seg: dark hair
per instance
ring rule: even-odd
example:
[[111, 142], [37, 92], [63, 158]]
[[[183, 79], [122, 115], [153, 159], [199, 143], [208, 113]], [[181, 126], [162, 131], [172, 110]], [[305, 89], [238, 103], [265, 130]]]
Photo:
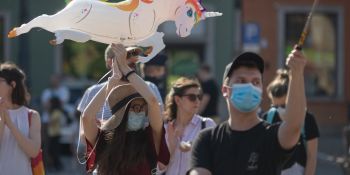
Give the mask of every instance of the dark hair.
[[12, 63], [7, 62], [0, 65], [0, 77], [4, 78], [6, 80], [7, 84], [11, 85], [12, 82], [15, 82], [16, 85], [15, 86], [13, 89], [11, 96], [12, 103], [19, 105], [26, 105], [27, 103], [26, 95], [28, 94], [27, 88], [24, 82], [25, 82], [26, 77], [24, 72], [16, 65]]
[[240, 59], [239, 64], [233, 64], [232, 67], [232, 71], [230, 75], [228, 75], [228, 77], [231, 76], [234, 71], [241, 67], [253, 68], [257, 68], [255, 69], [260, 70], [258, 65], [255, 61], [251, 60], [241, 60]]
[[50, 98], [50, 107], [49, 112], [51, 112], [55, 110], [55, 109], [62, 110], [63, 110], [62, 108], [62, 104], [60, 99], [56, 96], [54, 96]]
[[278, 69], [276, 75], [276, 76], [272, 82], [268, 85], [267, 90], [268, 94], [272, 97], [278, 97], [276, 98], [282, 97], [286, 95], [288, 91], [289, 81], [289, 74], [288, 70], [284, 69]]
[[[138, 167], [141, 163], [146, 161], [146, 155], [147, 151], [151, 149], [148, 144], [148, 135], [147, 130], [127, 131], [128, 112], [125, 112], [121, 123], [118, 127], [112, 130], [108, 131], [102, 131], [100, 138], [97, 144], [96, 151], [96, 163], [99, 167], [98, 166], [99, 175], [120, 175], [127, 174], [128, 169], [134, 169]], [[129, 111], [130, 107], [130, 103], [127, 107], [126, 111]]]
[[201, 87], [197, 79], [193, 78], [185, 77], [181, 77], [177, 79], [172, 86], [172, 87], [166, 98], [165, 111], [167, 117], [165, 118], [169, 121], [176, 119], [177, 111], [177, 106], [175, 102], [175, 96], [180, 96], [184, 95], [184, 94], [187, 89], [195, 87], [196, 88], [201, 88]]
[[223, 84], [226, 85], [228, 85], [230, 78], [234, 71], [240, 68], [241, 67], [252, 68], [256, 68], [261, 74], [261, 78], [262, 76], [262, 74], [259, 66], [256, 61], [250, 60], [240, 60], [239, 63], [233, 64], [230, 72], [229, 70], [228, 73], [223, 80]]
[[203, 64], [200, 66], [200, 70], [202, 70], [206, 72], [211, 72], [211, 67], [207, 64]]

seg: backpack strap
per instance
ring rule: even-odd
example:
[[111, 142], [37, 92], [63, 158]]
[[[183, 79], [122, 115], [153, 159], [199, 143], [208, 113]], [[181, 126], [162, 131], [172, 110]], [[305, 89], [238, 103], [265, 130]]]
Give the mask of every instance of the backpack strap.
[[277, 108], [273, 107], [271, 107], [267, 114], [267, 116], [266, 121], [271, 124], [273, 123], [273, 120], [276, 113], [277, 112]]
[[304, 144], [305, 148], [307, 148], [307, 142], [305, 130], [305, 124], [304, 122], [301, 133], [302, 140]]
[[205, 129], [206, 127], [206, 121], [204, 117], [201, 121], [201, 130]]
[[28, 115], [29, 128], [31, 125], [31, 120], [33, 112], [32, 110], [29, 110]]

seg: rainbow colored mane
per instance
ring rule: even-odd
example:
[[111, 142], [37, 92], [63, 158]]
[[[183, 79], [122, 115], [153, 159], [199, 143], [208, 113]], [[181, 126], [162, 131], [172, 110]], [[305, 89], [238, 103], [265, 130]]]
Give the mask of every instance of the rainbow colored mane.
[[202, 12], [206, 11], [205, 10], [202, 5], [201, 2], [201, 0], [186, 0], [186, 4], [192, 4], [195, 9], [195, 22], [196, 24], [201, 20], [202, 16]]

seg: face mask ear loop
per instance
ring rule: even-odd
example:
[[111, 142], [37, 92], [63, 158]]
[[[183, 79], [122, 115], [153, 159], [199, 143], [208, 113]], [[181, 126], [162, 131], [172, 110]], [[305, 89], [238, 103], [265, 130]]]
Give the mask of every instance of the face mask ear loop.
[[[79, 155], [79, 150], [81, 138], [80, 129], [79, 132], [78, 141], [76, 151], [76, 156], [78, 163], [82, 165], [87, 163], [87, 161], [88, 161], [95, 150], [100, 138], [101, 134], [101, 133], [100, 131], [97, 137], [97, 140], [93, 147], [93, 148], [85, 160], [82, 160], [85, 158], [80, 158]], [[82, 124], [81, 126], [82, 122], [80, 117], [79, 127], [80, 126], [81, 128]]]

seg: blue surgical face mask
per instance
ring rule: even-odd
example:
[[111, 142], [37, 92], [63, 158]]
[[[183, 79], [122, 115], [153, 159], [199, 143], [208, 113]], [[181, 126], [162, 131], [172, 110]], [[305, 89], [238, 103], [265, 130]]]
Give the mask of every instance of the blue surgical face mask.
[[233, 84], [231, 89], [232, 91], [230, 99], [234, 107], [238, 110], [242, 112], [250, 112], [257, 108], [260, 105], [261, 101], [262, 90], [261, 89], [254, 86], [250, 83], [245, 83], [247, 84]]
[[147, 116], [146, 116], [145, 112], [136, 113], [132, 111], [129, 111], [128, 116], [127, 131], [136, 131], [141, 129], [145, 129], [149, 124], [149, 121]]

